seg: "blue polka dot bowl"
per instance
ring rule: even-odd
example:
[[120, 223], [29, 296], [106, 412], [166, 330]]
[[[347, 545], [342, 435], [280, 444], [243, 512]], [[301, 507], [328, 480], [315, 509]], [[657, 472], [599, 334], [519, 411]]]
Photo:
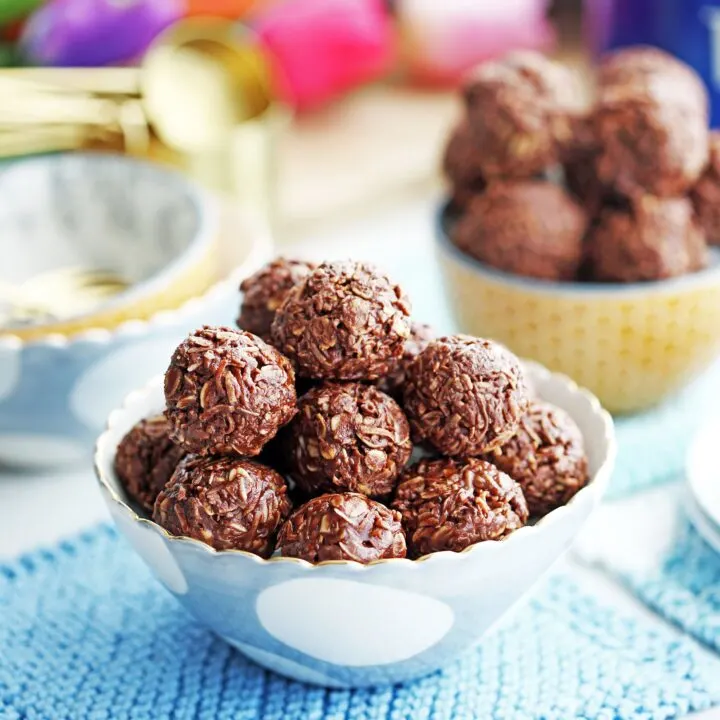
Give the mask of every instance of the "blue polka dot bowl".
[[223, 208], [183, 176], [160, 167], [119, 156], [81, 153], [34, 158], [11, 164], [0, 170], [0, 232], [4, 254], [0, 275], [0, 285], [13, 284], [65, 267], [103, 268], [127, 279], [129, 287], [88, 311], [49, 323], [5, 324], [0, 327], [0, 465], [44, 469], [90, 461], [96, 436], [102, 431], [108, 414], [130, 391], [165, 369], [172, 349], [189, 332], [204, 323], [232, 323], [239, 307], [239, 280], [259, 267], [272, 253], [271, 237], [259, 221], [234, 213], [226, 222]]
[[567, 549], [599, 501], [607, 485], [615, 458], [613, 422], [594, 397], [566, 378], [528, 362], [529, 379], [538, 395], [570, 412], [584, 435], [592, 479], [571, 501], [534, 524], [519, 529], [504, 540], [479, 543], [459, 553], [441, 552], [416, 560], [390, 559], [363, 565], [348, 560], [311, 564], [303, 560], [273, 556], [268, 561], [243, 551], [218, 551], [194, 539], [170, 536], [161, 527], [132, 510], [112, 467], [115, 451], [124, 434], [141, 418], [160, 412], [164, 405], [161, 377], [129, 396], [122, 408], [111, 413], [107, 429], [97, 442], [95, 466], [100, 488], [117, 527], [152, 570], [157, 578], [195, 618], [253, 661], [286, 677], [328, 687], [362, 687], [405, 681], [431, 673], [470, 649], [518, 606], [536, 582]]

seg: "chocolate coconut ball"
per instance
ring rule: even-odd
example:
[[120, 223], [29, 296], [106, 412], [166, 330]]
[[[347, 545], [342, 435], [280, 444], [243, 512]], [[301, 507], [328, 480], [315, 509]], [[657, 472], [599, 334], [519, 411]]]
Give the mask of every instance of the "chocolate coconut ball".
[[700, 178], [692, 190], [691, 196], [696, 212], [698, 221], [706, 235], [707, 242], [714, 245], [720, 245], [720, 132], [715, 131], [710, 134], [709, 162]]
[[485, 189], [486, 183], [482, 173], [483, 154], [474, 137], [467, 121], [463, 121], [452, 131], [445, 148], [442, 163], [442, 169], [445, 176], [452, 186], [452, 202], [455, 207], [461, 209], [465, 207], [473, 197]]
[[588, 236], [588, 254], [594, 278], [601, 281], [634, 282], [658, 280], [680, 275], [703, 268], [707, 261], [707, 249], [704, 235], [694, 218], [692, 204], [687, 198], [660, 198], [644, 194], [626, 208], [606, 208], [601, 214], [598, 222]]
[[488, 454], [486, 459], [515, 480], [521, 486], [531, 516], [540, 517], [565, 504], [589, 481], [588, 466], [581, 432], [570, 416], [563, 410], [541, 401], [533, 401], [521, 421], [518, 431], [507, 443]]
[[485, 193], [473, 199], [466, 212], [456, 225], [452, 237], [459, 248], [487, 265], [512, 274], [554, 281], [572, 280], [576, 275], [583, 256], [583, 238], [587, 224], [586, 214], [564, 189], [550, 182], [534, 180], [526, 180], [512, 183], [498, 182], [489, 186]]
[[274, 344], [295, 363], [301, 376], [322, 379], [347, 380], [373, 380], [387, 373], [395, 359], [400, 357], [410, 333], [410, 305], [402, 290], [370, 264], [348, 261], [324, 262], [301, 283], [292, 289], [278, 310], [272, 328]]
[[477, 157], [480, 173], [487, 179], [498, 177], [529, 177], [558, 162], [560, 149], [568, 135], [567, 114], [574, 109], [576, 84], [573, 75], [561, 65], [537, 53], [526, 51], [512, 52], [503, 59], [482, 63], [470, 74], [464, 86], [464, 95], [471, 129], [481, 153]]
[[274, 437], [280, 427], [290, 421], [296, 412], [296, 397], [294, 372], [290, 362], [274, 348], [253, 334], [222, 327], [205, 326], [189, 336], [175, 350], [165, 377], [166, 415], [172, 427], [171, 438], [188, 451], [202, 455], [229, 454], [253, 456], [259, 454], [264, 444]]
[[240, 328], [257, 335], [267, 342], [270, 342], [270, 329], [277, 309], [285, 298], [289, 290], [300, 282], [315, 268], [315, 264], [299, 260], [277, 258], [243, 281], [239, 287], [244, 295], [237, 323]]
[[380, 390], [397, 399], [402, 397], [402, 391], [405, 383], [407, 367], [415, 358], [437, 335], [435, 331], [430, 325], [412, 322], [411, 326], [410, 335], [404, 346], [403, 354], [400, 358], [395, 360], [385, 376], [378, 379], [376, 385]]
[[593, 120], [592, 113], [574, 116], [570, 121], [571, 137], [563, 151], [563, 167], [565, 184], [570, 193], [578, 202], [585, 211], [588, 218], [594, 218], [597, 214], [607, 197], [612, 195], [612, 190], [599, 180], [597, 176], [596, 164], [600, 149], [593, 131]]
[[694, 69], [676, 57], [656, 47], [637, 45], [612, 51], [604, 56], [597, 71], [597, 82], [602, 87], [621, 84], [651, 82], [655, 78], [662, 78], [669, 75], [680, 78], [686, 84], [690, 92], [707, 102], [707, 92], [703, 80]]
[[674, 59], [650, 60], [628, 64], [627, 57], [608, 61], [614, 65], [599, 72], [601, 80], [594, 115], [594, 130], [600, 149], [596, 165], [599, 179], [604, 183], [616, 187], [622, 194], [635, 195], [645, 192], [664, 197], [684, 195], [700, 176], [708, 158], [708, 105], [707, 94], [700, 80], [691, 68]]
[[130, 498], [143, 509], [151, 513], [156, 497], [170, 478], [185, 452], [170, 439], [170, 425], [164, 416], [160, 415], [140, 421], [126, 434], [117, 447], [114, 466], [116, 474]]
[[372, 386], [356, 383], [339, 384], [327, 383], [311, 390], [298, 401], [299, 412], [290, 427], [289, 448], [292, 479], [298, 484], [299, 489], [309, 495], [325, 492], [356, 492], [372, 497], [382, 497], [390, 493], [401, 470], [409, 459], [412, 449], [409, 424], [400, 406], [390, 397]]
[[504, 347], [494, 342], [464, 335], [456, 335], [432, 341], [408, 367], [404, 395], [404, 406], [416, 441], [429, 444], [442, 454], [453, 456], [479, 456], [507, 442], [517, 430], [521, 418], [528, 406], [527, 387], [517, 358]]
[[498, 540], [527, 523], [528, 509], [521, 488], [513, 479], [490, 463], [478, 458], [462, 460], [442, 458], [434, 460], [423, 459], [403, 472], [391, 507], [401, 514], [410, 557], [416, 558], [431, 553], [446, 550], [458, 552], [475, 543], [490, 540]]
[[190, 455], [186, 457], [178, 466], [170, 481], [156, 499], [153, 520], [173, 535], [197, 539], [219, 550], [235, 549], [250, 552], [265, 558], [272, 554], [276, 535], [281, 525], [290, 513], [291, 507], [284, 480], [277, 472], [256, 462], [240, 458], [222, 457], [203, 457]]
[[294, 512], [283, 526], [278, 537], [277, 548], [281, 555], [303, 559], [312, 563], [334, 560], [349, 560], [366, 563], [385, 558], [401, 558], [406, 556], [406, 545], [399, 514], [372, 500], [363, 495], [355, 493], [339, 493], [322, 495], [311, 500]]

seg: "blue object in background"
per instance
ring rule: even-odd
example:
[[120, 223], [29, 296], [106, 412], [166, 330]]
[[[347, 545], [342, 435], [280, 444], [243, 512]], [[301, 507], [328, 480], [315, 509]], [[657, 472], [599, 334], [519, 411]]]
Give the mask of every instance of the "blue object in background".
[[655, 45], [675, 55], [695, 68], [704, 80], [710, 92], [711, 104], [711, 126], [720, 126], [720, 0], [586, 0], [586, 10], [585, 23], [588, 41], [595, 53], [599, 54], [606, 50], [639, 44]]

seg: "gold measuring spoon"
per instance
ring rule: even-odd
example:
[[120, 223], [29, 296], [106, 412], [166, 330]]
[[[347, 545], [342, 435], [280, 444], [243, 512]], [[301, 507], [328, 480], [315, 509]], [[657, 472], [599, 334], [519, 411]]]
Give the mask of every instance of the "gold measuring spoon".
[[145, 57], [140, 83], [144, 108], [154, 130], [165, 145], [181, 155], [183, 168], [202, 184], [231, 197], [236, 206], [263, 217], [273, 225], [276, 217], [277, 140], [290, 119], [290, 111], [274, 100], [270, 65], [256, 37], [248, 29], [219, 20], [192, 18], [176, 24], [159, 36]]
[[271, 108], [272, 96], [270, 68], [257, 41], [249, 31], [225, 22], [206, 19], [197, 19], [179, 23], [160, 35], [145, 57], [140, 82], [145, 110], [160, 138], [170, 146], [186, 152], [195, 152], [225, 144], [233, 131], [242, 123], [261, 116]]
[[38, 153], [76, 150], [84, 147], [88, 140], [88, 134], [87, 129], [81, 126], [39, 126], [28, 128], [19, 133], [16, 127], [10, 130], [0, 127], [0, 157], [13, 157]]
[[40, 123], [47, 125], [71, 123], [93, 125], [110, 125], [116, 121], [119, 104], [113, 100], [80, 95], [68, 96], [40, 93], [32, 93], [18, 97], [4, 106], [0, 112], [0, 125], [5, 126], [19, 125], [24, 126]]
[[56, 269], [38, 274], [19, 284], [0, 282], [0, 315], [0, 322], [5, 325], [30, 322], [54, 322], [90, 311], [106, 300], [124, 291], [129, 285], [116, 274], [108, 271], [96, 270], [73, 266]]
[[[139, 69], [42, 69], [0, 71], [0, 97], [3, 77], [27, 82], [27, 93], [14, 93], [12, 102], [0, 102], [0, 126], [17, 126], [19, 133], [35, 124], [69, 124], [121, 128], [130, 151], [140, 155], [145, 150], [157, 157], [165, 157], [211, 188], [231, 196], [236, 203], [273, 219], [275, 204], [276, 139], [290, 117], [287, 109], [274, 102], [269, 62], [252, 32], [222, 19], [188, 18], [170, 27], [152, 43]], [[162, 152], [151, 146], [150, 128], [169, 152]], [[51, 92], [46, 88], [51, 85], [63, 91]], [[71, 87], [79, 92], [75, 96], [67, 90]], [[125, 95], [114, 95], [121, 89]], [[137, 97], [127, 98], [132, 91]]]
[[22, 124], [35, 121], [47, 124], [70, 122], [93, 124], [114, 122], [118, 97], [131, 95], [140, 98], [146, 116], [163, 142], [182, 152], [196, 152], [222, 144], [237, 126], [266, 112], [272, 104], [270, 68], [261, 48], [250, 31], [226, 21], [204, 18], [191, 18], [177, 23], [159, 35], [148, 50], [139, 68], [59, 69], [51, 68], [11, 69], [0, 72], [0, 95], [12, 92], [12, 102], [3, 103], [0, 112], [0, 124]]
[[139, 82], [141, 70], [135, 67], [104, 68], [12, 68], [0, 72], [0, 93], [7, 89], [12, 90], [25, 89], [40, 92], [118, 96], [124, 95], [137, 97], [140, 93], [140, 86]]

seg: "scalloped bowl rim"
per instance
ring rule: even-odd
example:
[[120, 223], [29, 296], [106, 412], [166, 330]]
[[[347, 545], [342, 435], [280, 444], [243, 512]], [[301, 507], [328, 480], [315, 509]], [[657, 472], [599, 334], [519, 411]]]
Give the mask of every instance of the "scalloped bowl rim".
[[96, 442], [94, 456], [95, 475], [101, 489], [107, 496], [131, 521], [149, 529], [171, 544], [180, 544], [212, 557], [231, 556], [241, 556], [259, 565], [289, 564], [306, 570], [319, 571], [324, 567], [341, 566], [357, 572], [369, 572], [376, 566], [392, 564], [396, 567], [419, 567], [428, 563], [458, 562], [471, 553], [475, 555], [493, 553], [498, 546], [515, 542], [559, 522], [585, 497], [596, 495], [595, 502], [599, 501], [606, 489], [609, 482], [617, 451], [614, 427], [611, 417], [594, 395], [563, 374], [550, 371], [534, 361], [522, 360], [523, 367], [530, 367], [535, 375], [553, 378], [572, 393], [582, 395], [588, 403], [591, 411], [602, 423], [606, 453], [590, 481], [567, 504], [552, 511], [532, 525], [526, 525], [500, 540], [483, 541], [472, 545], [459, 552], [443, 551], [429, 554], [413, 560], [406, 558], [393, 558], [376, 560], [366, 564], [347, 560], [324, 561], [314, 564], [299, 558], [275, 556], [265, 559], [246, 551], [234, 549], [218, 550], [196, 539], [172, 535], [152, 520], [140, 517], [130, 506], [119, 497], [104, 471], [105, 464], [112, 469], [112, 463], [108, 456], [113, 450], [109, 447], [111, 435], [119, 420], [151, 393], [162, 387], [163, 376], [156, 376], [144, 386], [128, 394], [120, 407], [111, 412], [104, 431]]
[[575, 298], [579, 300], [602, 299], [629, 299], [651, 295], [675, 294], [708, 286], [720, 284], [720, 249], [710, 246], [711, 263], [702, 270], [677, 277], [654, 281], [629, 283], [607, 283], [546, 280], [516, 275], [494, 268], [468, 255], [453, 244], [445, 227], [445, 216], [450, 206], [450, 201], [441, 201], [435, 216], [435, 236], [437, 243], [444, 253], [479, 276], [496, 283], [539, 294]]
[[[268, 230], [249, 216], [244, 216], [243, 221], [253, 225], [252, 244], [245, 259], [225, 277], [216, 281], [202, 294], [188, 299], [177, 307], [157, 311], [145, 319], [128, 319], [109, 329], [101, 327], [91, 327], [72, 333], [49, 332], [39, 337], [25, 340], [16, 334], [0, 329], [0, 351], [18, 351], [28, 347], [49, 347], [60, 349], [82, 343], [107, 344], [115, 340], [150, 334], [155, 329], [174, 325], [223, 294], [231, 287], [238, 287], [241, 280], [247, 273], [246, 268], [262, 258], [272, 246]], [[72, 153], [72, 157], [110, 158], [136, 165], [143, 165], [166, 175], [177, 177], [194, 197], [200, 212], [200, 227], [188, 251], [198, 247], [198, 242], [219, 234], [221, 225], [216, 202], [210, 194], [190, 181], [182, 173], [152, 163], [115, 154], [88, 153]], [[147, 280], [137, 284], [138, 292], [157, 280], [161, 280], [167, 266]], [[121, 300], [132, 299], [129, 294], [124, 292], [117, 305], [122, 308]], [[46, 158], [31, 158], [22, 163], [37, 162]]]

